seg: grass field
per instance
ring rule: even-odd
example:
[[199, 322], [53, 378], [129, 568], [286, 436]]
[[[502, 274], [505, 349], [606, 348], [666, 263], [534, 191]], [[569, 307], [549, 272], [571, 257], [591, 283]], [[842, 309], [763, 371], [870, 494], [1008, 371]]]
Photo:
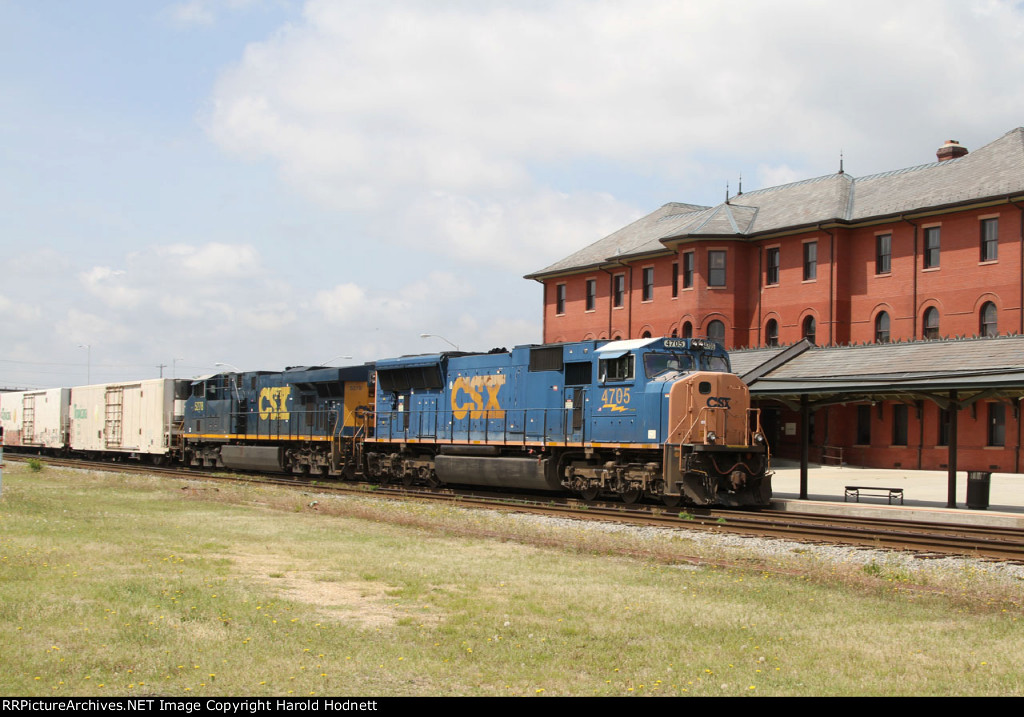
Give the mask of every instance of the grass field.
[[0, 506], [0, 636], [3, 695], [255, 695], [1024, 695], [1024, 619], [1019, 586], [994, 582], [967, 569], [918, 590], [921, 579], [876, 564], [870, 568], [808, 562], [805, 557], [763, 559], [740, 552], [718, 556], [749, 568], [694, 566], [672, 558], [703, 550], [682, 535], [653, 538], [599, 534], [577, 527], [539, 527], [505, 515], [427, 506], [400, 506], [371, 498], [344, 499], [257, 487], [175, 482], [146, 477], [62, 470], [7, 463]]

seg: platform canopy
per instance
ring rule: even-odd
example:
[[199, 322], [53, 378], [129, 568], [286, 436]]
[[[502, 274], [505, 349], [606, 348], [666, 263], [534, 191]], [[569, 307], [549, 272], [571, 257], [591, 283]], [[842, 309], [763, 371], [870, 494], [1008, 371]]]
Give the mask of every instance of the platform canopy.
[[950, 413], [950, 428], [948, 470], [948, 507], [955, 507], [957, 460], [957, 413], [980, 400], [1016, 400], [1024, 397], [1024, 336], [1015, 335], [986, 338], [965, 338], [834, 347], [815, 347], [806, 340], [788, 347], [730, 352], [733, 369], [750, 387], [752, 398], [761, 401], [776, 401], [801, 413], [801, 497], [806, 499], [809, 444], [809, 414], [812, 409], [834, 404], [887, 400], [909, 402], [929, 399]]
[[795, 408], [805, 395], [813, 408], [833, 404], [880, 400], [932, 400], [944, 408], [951, 407], [950, 392], [955, 390], [957, 407], [962, 408], [978, 400], [1024, 398], [1024, 335], [986, 338], [953, 339], [836, 347], [816, 347], [806, 341], [784, 348], [735, 351], [730, 353], [733, 369], [749, 385], [753, 397], [760, 400], [775, 400]]

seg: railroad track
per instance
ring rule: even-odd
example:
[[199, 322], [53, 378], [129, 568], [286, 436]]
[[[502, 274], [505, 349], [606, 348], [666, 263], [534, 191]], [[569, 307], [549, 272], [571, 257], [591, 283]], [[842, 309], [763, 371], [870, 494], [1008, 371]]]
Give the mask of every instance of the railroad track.
[[[910, 552], [920, 558], [960, 556], [1024, 564], [1024, 530], [1001, 527], [972, 526], [860, 517], [794, 513], [768, 510], [750, 511], [686, 508], [668, 509], [664, 507], [597, 502], [586, 503], [572, 498], [528, 496], [455, 489], [426, 490], [387, 485], [370, 488], [366, 485], [298, 476], [293, 477], [231, 474], [175, 467], [158, 467], [129, 463], [92, 462], [75, 459], [46, 458], [45, 462], [51, 466], [107, 471], [156, 474], [176, 479], [255, 483], [331, 493], [368, 495], [392, 499], [448, 502], [463, 507], [510, 511], [584, 520], [609, 521], [627, 524], [782, 539], [819, 544], [835, 544]], [[25, 458], [8, 455], [9, 460], [21, 460]]]

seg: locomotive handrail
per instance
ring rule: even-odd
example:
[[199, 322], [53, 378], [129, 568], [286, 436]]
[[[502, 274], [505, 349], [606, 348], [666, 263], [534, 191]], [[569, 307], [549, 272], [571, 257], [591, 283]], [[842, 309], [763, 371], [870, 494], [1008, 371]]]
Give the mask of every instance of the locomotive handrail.
[[[435, 427], [432, 435], [421, 430], [418, 434], [414, 429], [407, 427], [396, 429], [395, 425], [400, 417], [404, 418], [409, 411], [379, 411], [374, 414], [374, 426], [379, 429], [386, 425], [386, 429], [376, 431], [374, 438], [378, 441], [399, 442], [408, 441], [411, 433], [413, 438], [428, 438], [437, 443], [481, 442], [486, 444], [515, 445], [525, 445], [532, 440], [554, 445], [567, 446], [571, 443], [579, 443], [587, 441], [587, 422], [583, 422], [578, 432], [571, 432], [568, 428], [572, 409], [558, 408], [521, 408], [479, 411], [480, 417], [446, 421], [447, 427], [442, 420], [452, 414], [444, 409], [417, 410], [416, 422], [411, 420], [410, 424], [429, 427], [431, 420]], [[539, 430], [529, 430], [529, 425], [531, 414], [540, 422]], [[557, 427], [562, 428], [559, 434], [550, 434]], [[500, 427], [491, 423], [501, 421]]]

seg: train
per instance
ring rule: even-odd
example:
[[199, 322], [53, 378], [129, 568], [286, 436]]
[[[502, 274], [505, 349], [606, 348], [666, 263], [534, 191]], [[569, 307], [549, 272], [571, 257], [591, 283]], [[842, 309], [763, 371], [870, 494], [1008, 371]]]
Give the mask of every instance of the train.
[[276, 371], [227, 371], [190, 380], [157, 379], [44, 391], [0, 394], [0, 423], [6, 443], [46, 450], [201, 467], [307, 475], [435, 487], [451, 485], [575, 494], [588, 501], [610, 497], [630, 504], [644, 498], [669, 505], [756, 507], [769, 505], [771, 497], [770, 450], [746, 385], [731, 370], [728, 353], [716, 341], [700, 338], [649, 338], [518, 346], [481, 353], [456, 351], [396, 357], [349, 367], [305, 366]]

